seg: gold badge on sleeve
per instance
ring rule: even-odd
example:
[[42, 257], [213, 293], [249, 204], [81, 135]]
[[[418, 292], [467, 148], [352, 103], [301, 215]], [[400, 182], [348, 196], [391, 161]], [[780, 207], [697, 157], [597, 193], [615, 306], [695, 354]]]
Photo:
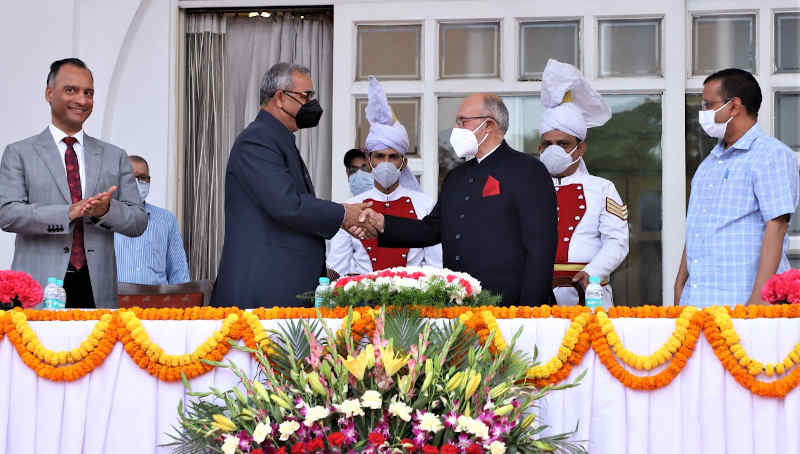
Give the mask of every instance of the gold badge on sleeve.
[[627, 205], [620, 205], [610, 197], [606, 197], [606, 209], [609, 213], [618, 217], [624, 221], [628, 221], [628, 209]]

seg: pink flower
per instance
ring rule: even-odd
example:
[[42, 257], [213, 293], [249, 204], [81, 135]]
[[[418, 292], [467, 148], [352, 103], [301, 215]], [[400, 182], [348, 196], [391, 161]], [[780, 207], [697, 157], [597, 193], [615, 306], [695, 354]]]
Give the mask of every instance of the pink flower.
[[41, 302], [43, 294], [41, 286], [31, 276], [24, 272], [20, 271], [7, 270], [5, 271], [0, 271], [0, 303], [9, 303], [15, 299], [21, 304], [23, 308], [30, 308]]
[[800, 303], [800, 270], [795, 269], [791, 269], [783, 273], [772, 276], [762, 288], [761, 293], [761, 298], [766, 301], [773, 303], [781, 303], [785, 302], [794, 303]]

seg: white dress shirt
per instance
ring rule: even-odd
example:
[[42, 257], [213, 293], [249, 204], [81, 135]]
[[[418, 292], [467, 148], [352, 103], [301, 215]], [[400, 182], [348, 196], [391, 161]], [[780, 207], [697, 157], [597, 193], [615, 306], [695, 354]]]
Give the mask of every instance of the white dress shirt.
[[[77, 156], [82, 196], [81, 198], [84, 199], [90, 196], [85, 193], [85, 185], [86, 179], [85, 175], [84, 154], [84, 133], [82, 130], [81, 130], [72, 136], [78, 141], [72, 146]], [[65, 155], [67, 148], [67, 144], [62, 140], [68, 135], [52, 124], [49, 124], [49, 129], [60, 152], [61, 156], [61, 163], [64, 167], [66, 176], [66, 168]]]
[[479, 158], [476, 155], [476, 159], [478, 163], [479, 163], [484, 160], [498, 148], [502, 143], [502, 142], [496, 146], [485, 155], [484, 156]]

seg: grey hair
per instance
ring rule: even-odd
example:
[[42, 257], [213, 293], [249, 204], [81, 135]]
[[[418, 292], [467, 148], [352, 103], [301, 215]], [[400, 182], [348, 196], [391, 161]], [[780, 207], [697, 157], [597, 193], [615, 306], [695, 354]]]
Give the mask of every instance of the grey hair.
[[137, 163], [144, 164], [148, 169], [149, 171], [149, 163], [142, 157], [138, 155], [129, 155], [128, 157], [129, 161]]
[[274, 65], [264, 74], [260, 90], [260, 102], [262, 105], [267, 103], [274, 95], [279, 90], [283, 90], [292, 89], [292, 74], [297, 73], [302, 75], [306, 75], [310, 74], [310, 70], [306, 67], [301, 65], [284, 62], [281, 62]]
[[509, 115], [508, 110], [502, 99], [498, 96], [493, 94], [486, 94], [483, 99], [484, 108], [487, 114], [495, 120], [499, 128], [503, 133], [507, 132], [509, 125]]

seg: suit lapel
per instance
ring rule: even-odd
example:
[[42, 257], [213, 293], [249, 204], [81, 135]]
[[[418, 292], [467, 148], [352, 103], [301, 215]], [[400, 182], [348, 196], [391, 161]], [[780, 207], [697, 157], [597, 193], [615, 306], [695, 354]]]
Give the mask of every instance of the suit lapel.
[[[84, 133], [84, 173], [87, 181], [84, 183], [85, 191], [83, 198], [90, 197], [98, 192], [98, 184], [102, 161], [102, 149], [95, 139], [89, 136]], [[103, 187], [103, 190], [108, 189]]]
[[71, 203], [71, 197], [69, 192], [64, 163], [64, 159], [55, 143], [53, 136], [50, 133], [47, 127], [37, 138], [34, 147], [40, 158], [56, 183], [56, 185], [67, 203]]

